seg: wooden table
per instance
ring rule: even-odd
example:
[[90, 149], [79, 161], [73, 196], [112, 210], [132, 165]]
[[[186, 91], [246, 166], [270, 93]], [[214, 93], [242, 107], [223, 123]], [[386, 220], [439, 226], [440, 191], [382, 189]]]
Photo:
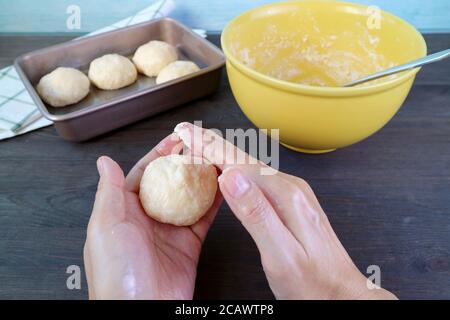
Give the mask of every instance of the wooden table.
[[[450, 298], [450, 60], [429, 66], [422, 70], [402, 109], [386, 127], [370, 138], [353, 146], [324, 155], [308, 155], [294, 152], [281, 147], [281, 170], [304, 178], [311, 184], [330, 218], [332, 225], [358, 267], [364, 272], [369, 265], [375, 264], [381, 267], [382, 285], [402, 298]], [[95, 162], [100, 155], [110, 155], [127, 171], [142, 156], [181, 121], [203, 120], [204, 126], [218, 128], [248, 128], [252, 126], [239, 109], [231, 93], [227, 80], [224, 76], [220, 89], [215, 95], [180, 107], [84, 143], [69, 143], [60, 138], [52, 126], [8, 140], [0, 142], [0, 298], [77, 299], [88, 297], [85, 279], [80, 290], [67, 290], [66, 285], [66, 266], [74, 264], [83, 267], [82, 251], [98, 178]], [[204, 245], [199, 267], [195, 298], [273, 298], [267, 284], [256, 248], [249, 236], [227, 207], [223, 205]], [[67, 37], [22, 37], [0, 37], [0, 66], [9, 65], [18, 54], [70, 39]], [[450, 34], [426, 36], [430, 53], [450, 47]], [[215, 35], [209, 38], [217, 45], [219, 37]]]

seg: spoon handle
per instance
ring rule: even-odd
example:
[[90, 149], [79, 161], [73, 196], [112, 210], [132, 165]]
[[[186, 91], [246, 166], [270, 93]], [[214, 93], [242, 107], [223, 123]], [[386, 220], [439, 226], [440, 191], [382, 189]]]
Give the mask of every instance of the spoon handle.
[[390, 68], [380, 72], [375, 73], [346, 84], [342, 87], [349, 87], [360, 84], [365, 82], [383, 77], [397, 73], [403, 71], [411, 69], [431, 63], [442, 60], [446, 58], [450, 57], [450, 48], [424, 57], [407, 63]]

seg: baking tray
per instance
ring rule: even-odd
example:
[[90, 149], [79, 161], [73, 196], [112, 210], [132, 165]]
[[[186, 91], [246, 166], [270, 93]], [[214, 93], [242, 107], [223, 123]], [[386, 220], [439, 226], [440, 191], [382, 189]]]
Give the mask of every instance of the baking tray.
[[[48, 119], [54, 122], [56, 129], [64, 139], [72, 141], [82, 141], [145, 118], [203, 96], [210, 94], [218, 88], [225, 59], [221, 51], [211, 43], [180, 23], [170, 18], [161, 18], [109, 32], [71, 41], [22, 55], [15, 60], [15, 66], [25, 86], [41, 113]], [[42, 101], [35, 89], [41, 77], [58, 67], [74, 67], [87, 74], [89, 64], [93, 59], [108, 53], [118, 53], [131, 58], [137, 47], [151, 40], [163, 40], [175, 46], [180, 59], [193, 61], [200, 67], [200, 71], [159, 85], [155, 84], [155, 78], [150, 78], [140, 74], [134, 84], [118, 90], [108, 91], [98, 89], [92, 85], [88, 96], [76, 104], [61, 108], [55, 108]]]

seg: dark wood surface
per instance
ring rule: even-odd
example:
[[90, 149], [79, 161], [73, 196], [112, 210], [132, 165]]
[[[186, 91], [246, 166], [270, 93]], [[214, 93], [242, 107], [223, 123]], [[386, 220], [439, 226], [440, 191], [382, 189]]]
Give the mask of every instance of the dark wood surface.
[[[281, 170], [304, 178], [311, 184], [329, 217], [335, 230], [359, 268], [364, 272], [370, 264], [380, 265], [382, 273], [382, 285], [402, 298], [450, 298], [450, 60], [424, 67], [400, 111], [388, 125], [372, 137], [353, 146], [324, 155], [309, 155], [297, 153], [281, 147]], [[204, 126], [222, 129], [253, 127], [237, 106], [224, 75], [220, 89], [215, 95], [188, 104], [84, 143], [70, 143], [61, 139], [52, 126], [18, 137], [0, 142], [0, 298], [77, 299], [88, 297], [84, 278], [81, 290], [66, 290], [66, 266], [74, 264], [83, 267], [82, 250], [98, 177], [95, 162], [100, 155], [109, 155], [128, 171], [134, 163], [182, 121], [203, 120]], [[273, 298], [265, 279], [255, 245], [227, 207], [223, 205], [205, 243], [199, 267], [195, 298]], [[70, 39], [66, 37], [0, 37], [0, 66], [9, 65], [18, 54]], [[450, 48], [450, 34], [426, 36], [430, 52]], [[218, 37], [213, 35], [212, 41], [218, 43]]]

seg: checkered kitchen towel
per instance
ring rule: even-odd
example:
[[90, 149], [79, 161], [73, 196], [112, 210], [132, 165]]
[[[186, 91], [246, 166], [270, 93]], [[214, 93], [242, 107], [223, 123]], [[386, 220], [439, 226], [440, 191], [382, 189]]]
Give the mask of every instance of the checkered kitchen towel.
[[[0, 70], [0, 140], [16, 136], [52, 124], [52, 122], [43, 117], [38, 110], [25, 88], [13, 66], [10, 66]], [[112, 25], [90, 33], [85, 36], [89, 36], [109, 31], [161, 17], [166, 16], [176, 8], [173, 0], [161, 0], [138, 12], [132, 16], [122, 20]], [[201, 30], [193, 30], [201, 35], [205, 37], [205, 31]]]

